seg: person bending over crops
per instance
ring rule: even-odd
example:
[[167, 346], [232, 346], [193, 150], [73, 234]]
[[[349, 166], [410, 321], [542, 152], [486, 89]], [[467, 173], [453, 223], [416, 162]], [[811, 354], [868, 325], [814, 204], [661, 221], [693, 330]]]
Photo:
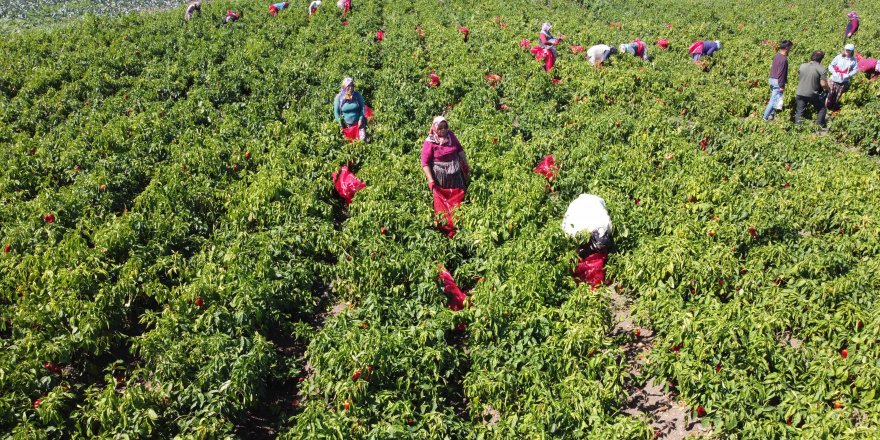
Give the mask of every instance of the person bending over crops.
[[446, 189], [466, 189], [470, 168], [463, 149], [456, 136], [448, 127], [448, 121], [442, 116], [437, 116], [433, 120], [428, 136], [423, 143], [421, 155], [421, 163], [429, 188], [433, 191], [436, 186]]
[[586, 51], [586, 55], [589, 60], [594, 66], [598, 67], [602, 65], [610, 56], [617, 53], [617, 48], [613, 47], [603, 44], [599, 44], [591, 47]]
[[352, 7], [351, 0], [338, 0], [337, 3], [337, 7], [342, 10], [342, 16], [344, 17], [346, 16], [348, 12], [350, 12]]
[[854, 10], [847, 14], [848, 20], [845, 30], [845, 35], [844, 42], [849, 38], [850, 38], [859, 30], [860, 19], [858, 15]]
[[241, 18], [242, 14], [239, 12], [235, 12], [231, 10], [228, 10], [224, 18], [223, 19], [221, 24], [224, 25], [237, 21]]
[[582, 194], [569, 205], [562, 222], [562, 228], [569, 237], [580, 240], [578, 251], [579, 256], [583, 258], [593, 253], [609, 251], [613, 244], [612, 231], [612, 223], [603, 199], [593, 194]]
[[194, 0], [189, 3], [186, 9], [185, 14], [185, 20], [189, 22], [195, 13], [201, 14], [201, 5], [199, 0]]
[[278, 2], [280, 3], [275, 3], [270, 5], [269, 8], [270, 15], [274, 17], [279, 12], [286, 8], [288, 6], [288, 2]]
[[811, 60], [807, 63], [802, 64], [799, 68], [799, 75], [798, 84], [796, 92], [796, 106], [794, 118], [795, 123], [800, 125], [803, 114], [807, 105], [810, 104], [817, 110], [817, 122], [824, 131], [826, 124], [825, 119], [827, 110], [825, 104], [826, 94], [829, 88], [827, 81], [827, 70], [820, 64], [824, 56], [824, 52], [820, 51], [815, 51], [811, 56]]
[[321, 5], [321, 0], [313, 0], [309, 6], [308, 12], [310, 16], [314, 15], [317, 11], [318, 7], [322, 6]]
[[692, 61], [696, 63], [704, 56], [707, 57], [711, 57], [716, 51], [721, 50], [722, 46], [721, 42], [718, 39], [713, 41], [697, 41], [692, 44], [689, 49], [689, 52], [692, 56]]
[[880, 67], [878, 67], [878, 60], [874, 58], [863, 58], [858, 61], [857, 67], [859, 71], [865, 73], [866, 77], [870, 80], [876, 80], [880, 74]]
[[842, 96], [849, 88], [851, 79], [858, 71], [857, 66], [857, 62], [854, 56], [855, 48], [853, 44], [846, 44], [842, 53], [836, 56], [828, 67], [828, 71], [831, 72], [828, 97], [825, 104], [828, 109], [835, 111], [840, 109], [839, 101]]
[[788, 71], [788, 54], [793, 44], [788, 40], [784, 40], [779, 43], [778, 52], [774, 57], [771, 66], [769, 76], [769, 84], [771, 93], [770, 98], [764, 112], [763, 119], [768, 120], [774, 119], [775, 111], [781, 110], [785, 87], [787, 83]]
[[340, 91], [334, 99], [334, 116], [336, 121], [341, 124], [341, 128], [344, 133], [355, 130], [356, 126], [357, 138], [366, 142], [366, 128], [367, 124], [366, 109], [364, 98], [359, 92], [355, 91], [354, 83], [352, 78], [345, 78], [342, 82]]
[[540, 47], [548, 52], [551, 59], [546, 65], [546, 70], [551, 70], [557, 57], [557, 52], [556, 47], [561, 40], [565, 38], [563, 34], [555, 38], [550, 32], [552, 25], [548, 22], [543, 23], [539, 36]]
[[646, 44], [638, 39], [634, 39], [631, 43], [625, 44], [621, 44], [619, 47], [619, 52], [622, 54], [627, 53], [637, 57], [640, 57], [647, 61], [650, 61], [650, 57], [649, 57]]

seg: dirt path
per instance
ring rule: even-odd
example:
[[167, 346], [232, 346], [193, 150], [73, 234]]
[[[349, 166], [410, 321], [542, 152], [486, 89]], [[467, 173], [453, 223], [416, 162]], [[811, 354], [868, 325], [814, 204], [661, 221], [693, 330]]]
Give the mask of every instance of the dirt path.
[[[696, 420], [690, 420], [690, 409], [671, 394], [664, 392], [662, 383], [650, 379], [642, 385], [641, 370], [645, 357], [652, 347], [654, 336], [651, 330], [646, 328], [639, 328], [639, 335], [622, 347], [633, 378], [626, 386], [629, 392], [629, 397], [621, 409], [622, 413], [638, 418], [645, 417], [655, 430], [655, 438], [660, 439], [675, 440], [698, 437], [708, 437], [708, 431]], [[615, 324], [612, 336], [627, 334], [635, 335], [635, 328], [631, 314], [631, 301], [619, 293], [613, 287], [611, 297], [611, 307]]]

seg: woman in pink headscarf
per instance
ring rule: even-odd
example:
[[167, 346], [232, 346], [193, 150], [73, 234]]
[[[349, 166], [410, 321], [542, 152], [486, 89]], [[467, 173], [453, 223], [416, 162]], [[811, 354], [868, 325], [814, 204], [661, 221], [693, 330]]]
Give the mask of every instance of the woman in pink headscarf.
[[844, 42], [849, 38], [851, 38], [858, 30], [860, 23], [860, 19], [858, 15], [855, 11], [851, 11], [848, 15], [848, 22], [846, 27], [845, 34]]
[[551, 70], [557, 57], [557, 52], [556, 47], [561, 40], [565, 38], [563, 34], [558, 37], [554, 37], [550, 32], [552, 26], [550, 22], [545, 22], [542, 26], [541, 31], [539, 35], [540, 47], [546, 50], [550, 58], [545, 62], [545, 70]]
[[446, 189], [466, 189], [466, 180], [470, 172], [470, 168], [462, 147], [454, 133], [448, 127], [448, 121], [442, 116], [437, 116], [433, 120], [429, 133], [423, 144], [421, 155], [421, 164], [430, 189], [434, 190], [435, 186]]

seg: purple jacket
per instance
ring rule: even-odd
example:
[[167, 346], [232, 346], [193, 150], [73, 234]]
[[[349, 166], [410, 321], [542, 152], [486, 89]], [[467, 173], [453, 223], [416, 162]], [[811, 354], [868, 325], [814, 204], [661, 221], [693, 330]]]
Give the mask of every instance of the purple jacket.
[[704, 41], [703, 44], [702, 55], [708, 56], [712, 56], [719, 48], [716, 42], [711, 40], [709, 41]]

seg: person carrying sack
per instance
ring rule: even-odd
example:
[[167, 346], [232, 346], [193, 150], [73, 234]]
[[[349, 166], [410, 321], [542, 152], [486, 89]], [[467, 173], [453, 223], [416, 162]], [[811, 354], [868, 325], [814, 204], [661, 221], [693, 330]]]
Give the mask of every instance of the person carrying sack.
[[433, 119], [429, 133], [423, 144], [421, 155], [421, 165], [432, 194], [435, 217], [439, 230], [451, 238], [455, 236], [457, 230], [453, 213], [463, 201], [468, 182], [470, 168], [463, 149], [456, 136], [449, 129], [447, 120], [443, 116], [438, 116]]
[[343, 134], [350, 139], [359, 139], [366, 142], [367, 136], [366, 128], [367, 126], [366, 107], [363, 96], [355, 90], [353, 79], [349, 77], [342, 81], [340, 92], [335, 96], [333, 104], [334, 108], [334, 117], [337, 123], [340, 123]]
[[612, 223], [604, 201], [601, 197], [591, 194], [582, 194], [569, 205], [562, 221], [561, 226], [566, 235], [578, 243], [577, 250], [579, 261], [573, 274], [578, 281], [588, 284], [595, 288], [605, 283], [605, 273], [604, 266], [610, 251], [613, 246]]
[[558, 54], [556, 47], [561, 40], [565, 38], [563, 34], [558, 37], [554, 37], [550, 32], [552, 26], [550, 22], [543, 23], [539, 36], [540, 47], [548, 53], [548, 58], [545, 63], [545, 70], [550, 71], [554, 65]]
[[830, 74], [829, 92], [825, 104], [828, 109], [832, 111], [836, 111], [840, 109], [839, 101], [843, 94], [849, 89], [850, 81], [858, 72], [856, 59], [854, 55], [855, 48], [853, 44], [846, 44], [842, 53], [836, 56], [828, 67]]
[[435, 186], [446, 189], [466, 189], [470, 168], [464, 151], [456, 136], [448, 127], [448, 121], [442, 116], [438, 116], [433, 119], [429, 133], [423, 143], [421, 154], [421, 164], [428, 183], [429, 189], [433, 190]]
[[784, 40], [779, 43], [779, 51], [774, 57], [771, 66], [769, 76], [769, 84], [771, 92], [770, 98], [764, 112], [763, 119], [768, 121], [773, 120], [775, 116], [775, 112], [782, 109], [783, 99], [785, 87], [787, 83], [788, 69], [788, 54], [793, 44], [788, 40]]

